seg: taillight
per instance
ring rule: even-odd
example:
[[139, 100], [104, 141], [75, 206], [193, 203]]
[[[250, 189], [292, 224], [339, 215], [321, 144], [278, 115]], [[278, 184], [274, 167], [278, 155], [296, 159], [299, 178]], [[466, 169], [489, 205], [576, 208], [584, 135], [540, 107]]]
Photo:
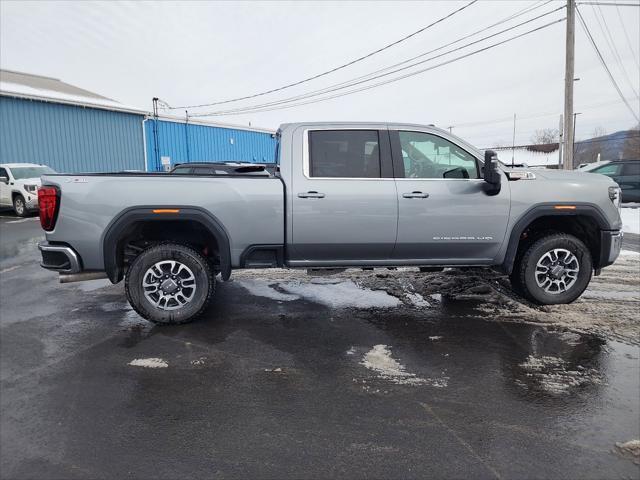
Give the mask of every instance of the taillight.
[[59, 192], [57, 188], [53, 186], [43, 186], [38, 189], [39, 217], [42, 228], [47, 231], [53, 230], [56, 222], [59, 205]]

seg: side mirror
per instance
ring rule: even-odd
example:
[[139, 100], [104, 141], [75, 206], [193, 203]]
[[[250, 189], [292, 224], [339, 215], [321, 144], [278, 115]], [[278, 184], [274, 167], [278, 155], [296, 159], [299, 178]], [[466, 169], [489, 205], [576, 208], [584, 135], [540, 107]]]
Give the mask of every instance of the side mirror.
[[486, 150], [485, 153], [483, 173], [484, 180], [486, 184], [485, 191], [490, 195], [495, 195], [501, 191], [501, 175], [498, 167], [497, 154], [491, 150]]
[[4, 176], [0, 176], [0, 183], [8, 184], [8, 177]]

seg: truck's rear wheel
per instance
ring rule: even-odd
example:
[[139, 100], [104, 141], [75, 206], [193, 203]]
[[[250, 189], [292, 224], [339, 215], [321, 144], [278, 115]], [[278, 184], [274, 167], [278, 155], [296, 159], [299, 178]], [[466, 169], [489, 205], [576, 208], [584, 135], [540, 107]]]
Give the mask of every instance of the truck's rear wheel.
[[512, 285], [516, 291], [535, 303], [542, 304], [560, 304], [571, 303], [581, 295], [588, 285], [591, 279], [593, 266], [590, 252], [583, 242], [571, 235], [558, 233], [553, 233], [545, 236], [529, 245], [514, 268], [511, 278]]
[[126, 274], [125, 289], [127, 298], [134, 310], [144, 318], [159, 324], [177, 324], [189, 322], [202, 313], [207, 306], [215, 288], [215, 280], [209, 262], [197, 251], [185, 245], [173, 243], [163, 243], [149, 248], [136, 257]]

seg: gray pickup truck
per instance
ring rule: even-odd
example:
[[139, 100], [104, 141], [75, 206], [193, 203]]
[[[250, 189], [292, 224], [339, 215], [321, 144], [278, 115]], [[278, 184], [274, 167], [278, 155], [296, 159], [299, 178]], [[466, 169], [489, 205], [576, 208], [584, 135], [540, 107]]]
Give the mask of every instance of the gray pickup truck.
[[483, 153], [454, 135], [432, 126], [377, 123], [299, 123], [282, 125], [278, 132], [275, 159], [279, 166], [267, 175], [250, 173], [216, 175], [147, 173], [44, 175], [39, 195], [42, 223], [47, 239], [40, 246], [43, 267], [60, 272], [61, 282], [107, 277], [114, 283], [125, 279], [126, 295], [132, 307], [143, 317], [161, 324], [188, 322], [205, 309], [214, 291], [216, 276], [228, 281], [233, 269], [282, 267], [297, 268], [357, 268], [413, 266], [428, 270], [445, 267], [483, 267], [499, 269], [510, 276], [514, 291], [539, 304], [569, 303], [581, 296], [592, 276], [616, 260], [622, 243], [619, 187], [606, 176], [564, 171], [515, 169], [501, 164], [490, 150]]

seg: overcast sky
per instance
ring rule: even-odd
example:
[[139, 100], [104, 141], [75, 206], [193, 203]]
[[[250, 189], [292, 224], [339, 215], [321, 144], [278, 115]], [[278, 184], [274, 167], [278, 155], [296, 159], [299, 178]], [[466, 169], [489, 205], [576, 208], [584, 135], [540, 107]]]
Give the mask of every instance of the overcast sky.
[[[0, 2], [0, 67], [55, 77], [126, 104], [151, 110], [151, 99], [156, 95], [173, 106], [209, 103], [257, 93], [312, 76], [366, 54], [411, 33], [468, 3], [455, 1], [403, 2], [293, 2], [178, 2]], [[516, 144], [528, 143], [535, 129], [558, 126], [563, 100], [565, 22], [461, 60], [384, 86], [322, 102], [274, 111], [213, 117], [214, 121], [275, 128], [283, 122], [327, 120], [361, 120], [396, 121], [453, 126], [453, 131], [480, 147], [511, 143], [512, 120], [467, 126], [463, 124], [511, 118], [516, 112]], [[543, 1], [481, 1], [416, 36], [352, 66], [297, 87], [242, 102], [203, 109], [190, 109], [190, 114], [263, 103], [316, 90], [368, 73], [446, 44], [530, 6], [543, 5]], [[577, 138], [588, 138], [597, 126], [610, 133], [636, 124], [612, 85], [581, 28], [576, 21], [576, 84]], [[580, 9], [617, 82], [637, 113], [640, 106], [631, 89], [639, 90], [640, 8], [583, 5]], [[563, 17], [564, 9], [498, 37], [422, 65], [426, 67]], [[434, 55], [562, 6], [565, 1], [553, 1], [509, 22], [440, 51]], [[605, 31], [609, 28], [614, 49]]]

